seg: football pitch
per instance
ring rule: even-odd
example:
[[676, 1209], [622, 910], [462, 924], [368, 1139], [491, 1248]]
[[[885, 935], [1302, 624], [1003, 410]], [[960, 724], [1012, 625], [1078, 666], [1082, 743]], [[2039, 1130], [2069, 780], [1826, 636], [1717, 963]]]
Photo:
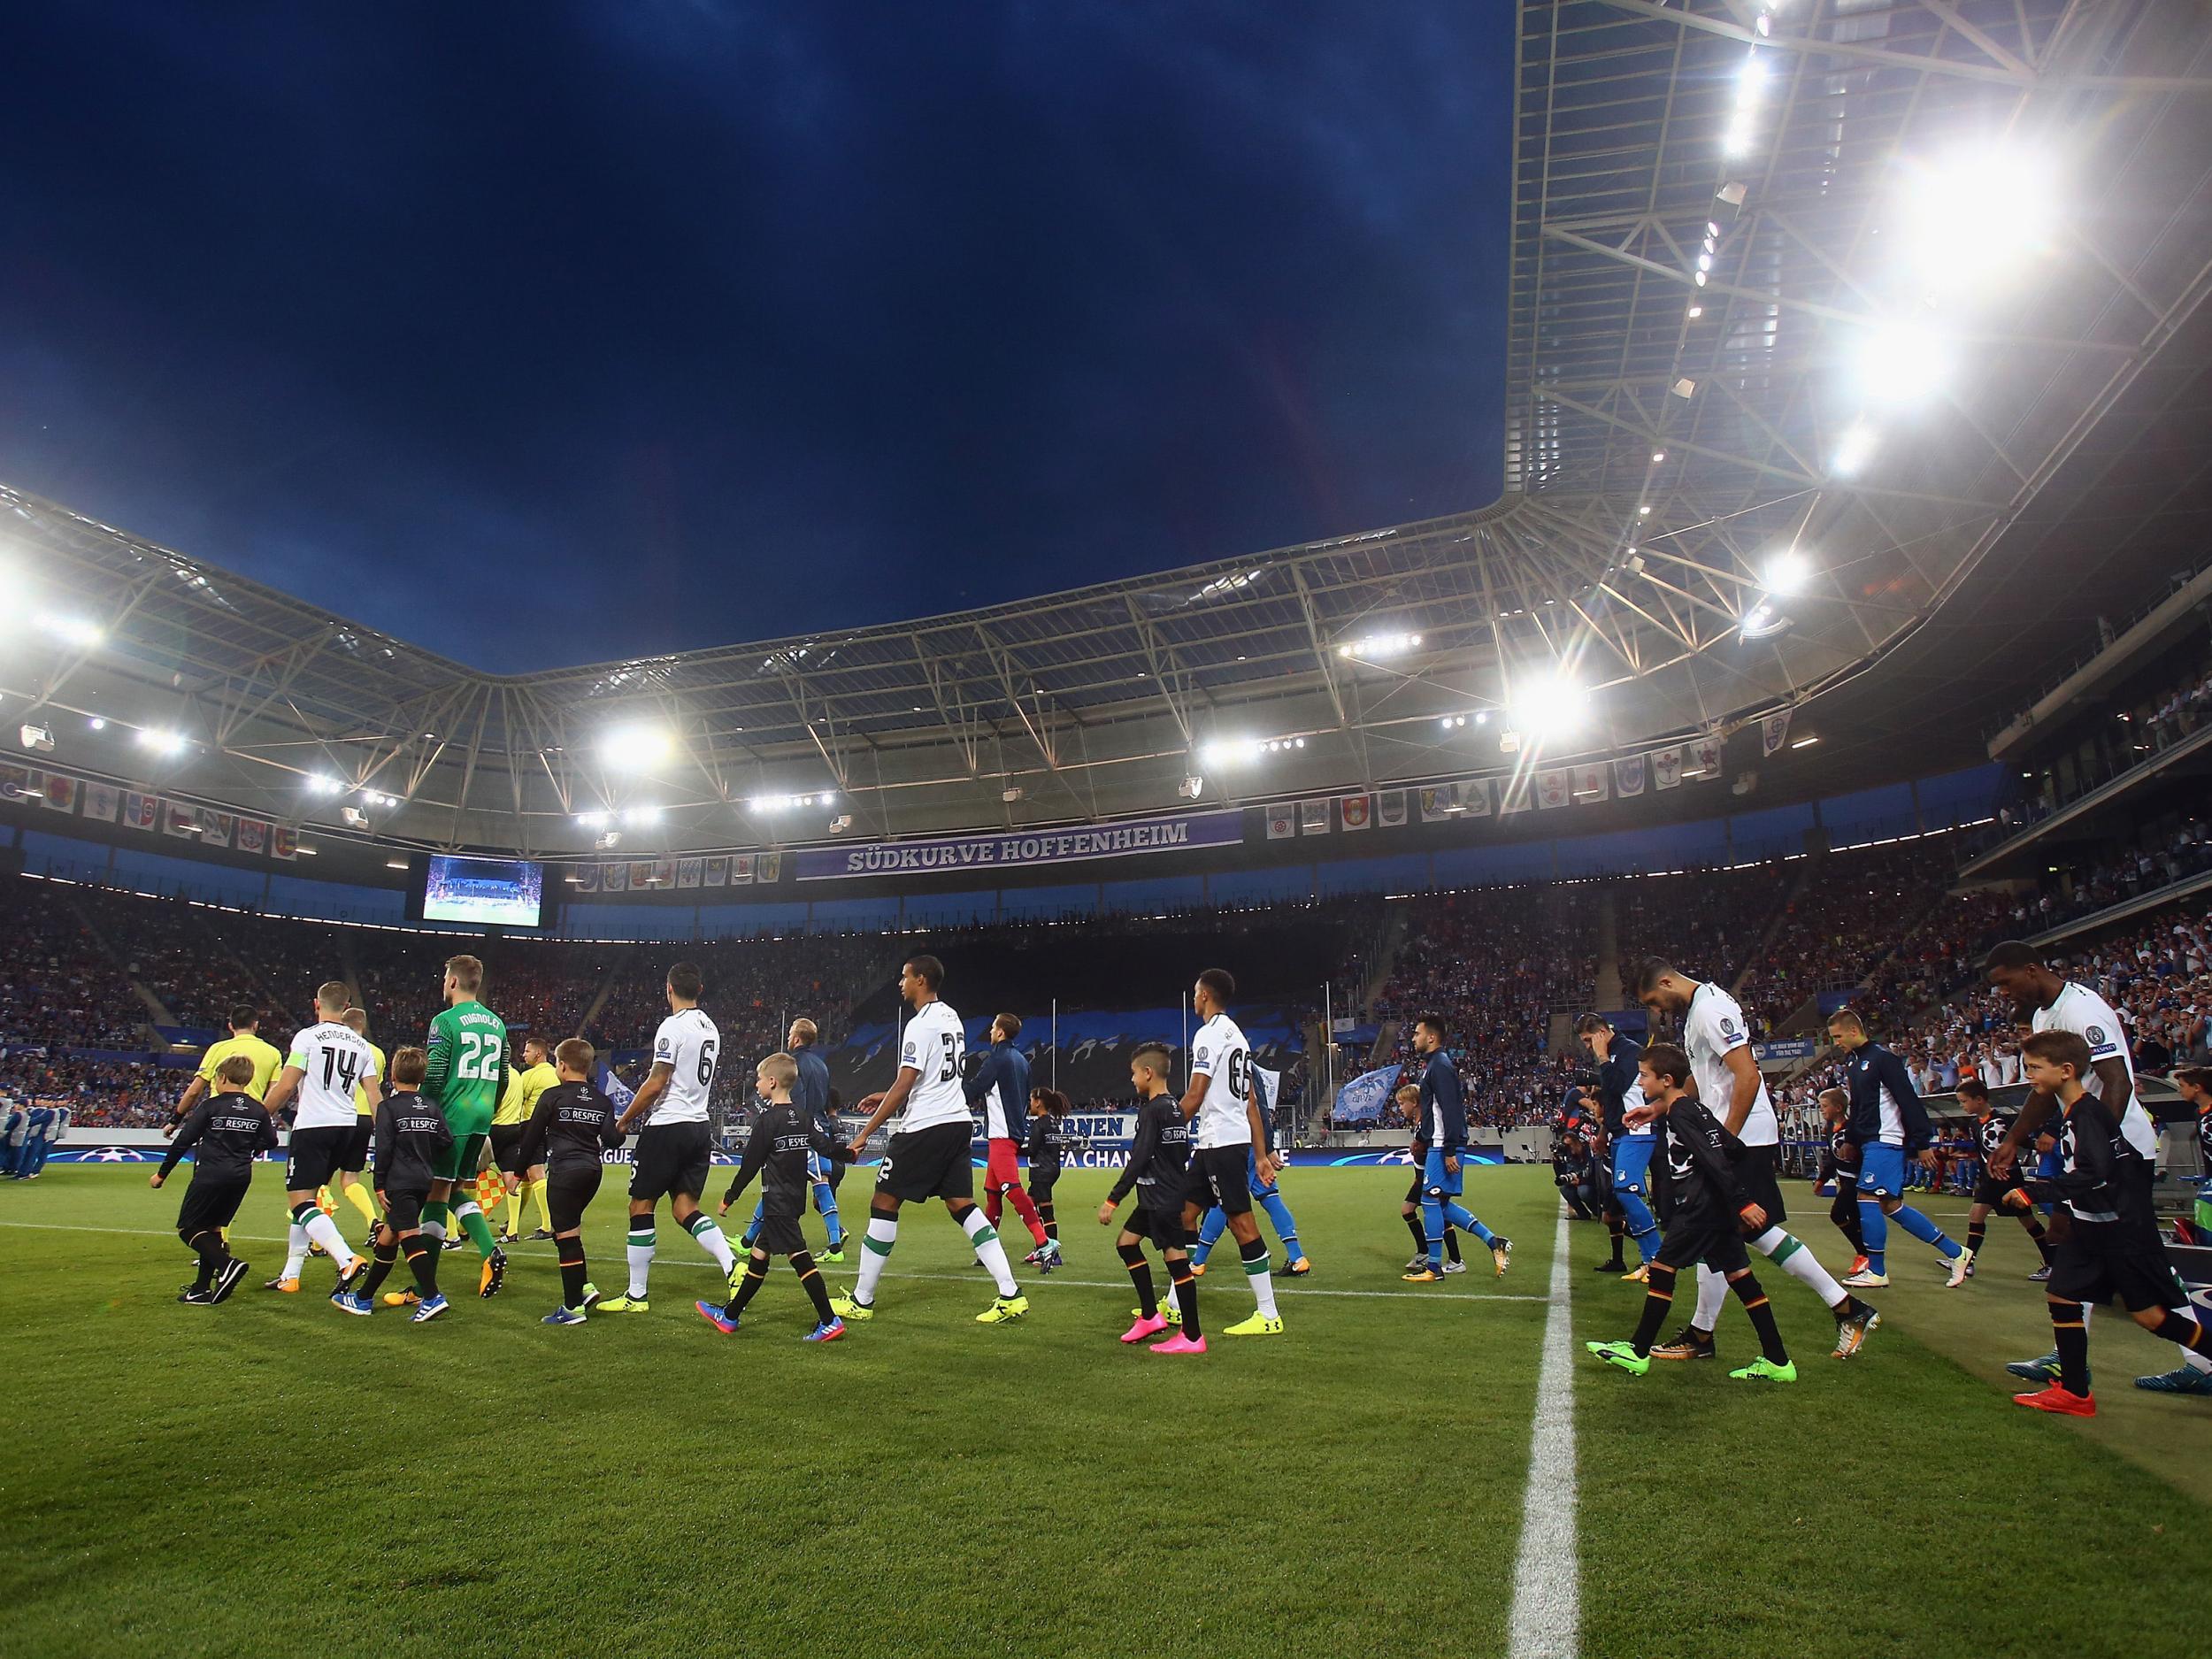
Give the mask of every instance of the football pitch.
[[[394, 1310], [351, 1319], [326, 1303], [332, 1269], [315, 1261], [298, 1296], [261, 1291], [282, 1257], [280, 1168], [265, 1166], [232, 1235], [255, 1272], [227, 1305], [179, 1307], [191, 1258], [170, 1233], [185, 1174], [150, 1193], [143, 1165], [50, 1165], [37, 1183], [0, 1185], [0, 1343], [9, 1432], [0, 1439], [0, 1653], [680, 1655], [688, 1652], [1301, 1655], [2166, 1655], [2200, 1650], [2212, 1479], [2212, 1402], [2141, 1394], [2129, 1379], [2175, 1360], [2113, 1310], [2093, 1325], [2099, 1419], [2061, 1422], [2013, 1408], [2001, 1363], [2048, 1347], [2028, 1242], [2000, 1222], [1977, 1280], [1946, 1293], [1928, 1251], [1894, 1250], [1882, 1326], [1857, 1359], [1831, 1362], [1832, 1321], [1803, 1287], [1761, 1264], [1802, 1379], [1785, 1388], [1727, 1379], [1756, 1348], [1732, 1302], [1721, 1324], [1722, 1362], [1656, 1367], [1643, 1379], [1599, 1367], [1580, 1342], [1629, 1333], [1642, 1291], [1601, 1273], [1602, 1228], [1561, 1225], [1546, 1171], [1484, 1170], [1470, 1177], [1469, 1206], [1517, 1241], [1512, 1271], [1404, 1286], [1403, 1170], [1293, 1170], [1283, 1185], [1317, 1271], [1279, 1285], [1286, 1334], [1238, 1341], [1217, 1333], [1252, 1306], [1232, 1252], [1201, 1283], [1211, 1354], [1177, 1361], [1121, 1347], [1133, 1294], [1094, 1210], [1110, 1177], [1072, 1171], [1057, 1190], [1068, 1266], [1042, 1280], [1021, 1268], [1033, 1312], [1002, 1329], [972, 1323], [991, 1294], [941, 1210], [908, 1210], [874, 1320], [827, 1348], [804, 1345], [805, 1298], [780, 1263], [733, 1337], [691, 1311], [719, 1282], [696, 1246], [663, 1223], [650, 1314], [542, 1327], [559, 1286], [549, 1244], [524, 1245], [498, 1299], [475, 1299], [472, 1251], [447, 1256], [453, 1312], [419, 1329]], [[622, 1284], [622, 1199], [610, 1183], [587, 1227], [596, 1283]], [[1795, 1227], [1833, 1267], [1842, 1248], [1806, 1187], [1791, 1186]], [[1571, 1335], [1571, 1402], [1539, 1388], [1548, 1321], [1555, 1348]], [[1549, 1295], [1562, 1233], [1569, 1241], [1564, 1306]], [[844, 1184], [849, 1217], [865, 1209], [864, 1175]]]

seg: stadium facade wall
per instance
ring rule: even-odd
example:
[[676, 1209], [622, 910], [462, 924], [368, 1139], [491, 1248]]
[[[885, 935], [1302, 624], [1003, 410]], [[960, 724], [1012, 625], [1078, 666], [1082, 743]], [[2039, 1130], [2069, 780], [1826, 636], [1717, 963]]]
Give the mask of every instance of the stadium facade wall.
[[[1099, 865], [1094, 879], [1022, 882], [1014, 872], [988, 887], [963, 886], [959, 876], [919, 877], [887, 894], [879, 880], [848, 892], [827, 881], [803, 895], [788, 881], [703, 903], [695, 889], [623, 900], [567, 895], [565, 886], [550, 936], [591, 940], [681, 941], [816, 931], [875, 931], [1207, 908], [1249, 908], [1357, 893], [1405, 894], [1483, 886], [1617, 876], [1749, 863], [1801, 854], [1816, 835], [1839, 848], [1886, 841], [1979, 822], [1990, 816], [2005, 768], [1993, 764], [1834, 798], [1721, 816], [1546, 838], [1503, 840], [1498, 818], [1471, 819], [1269, 842], [1263, 829], [1235, 848], [1183, 855], [1155, 854], [1142, 874], [1109, 874], [1125, 866]], [[54, 833], [49, 819], [11, 806], [0, 822], [26, 872], [281, 916], [378, 926], [406, 926], [403, 878], [387, 885], [330, 879], [219, 856], [191, 856], [152, 849], [134, 833], [72, 822], [73, 834]], [[1563, 814], [1533, 813], [1507, 822], [1514, 830], [1549, 827]], [[449, 925], [412, 924], [423, 931], [474, 932]]]

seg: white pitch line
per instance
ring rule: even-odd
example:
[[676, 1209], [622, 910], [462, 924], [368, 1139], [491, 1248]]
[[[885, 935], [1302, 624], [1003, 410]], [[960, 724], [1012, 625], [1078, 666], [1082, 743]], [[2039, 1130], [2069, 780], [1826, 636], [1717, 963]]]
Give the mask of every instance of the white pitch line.
[[1569, 1224], [1563, 1215], [1557, 1226], [1550, 1283], [1551, 1309], [1546, 1323], [1533, 1417], [1523, 1522], [1509, 1623], [1509, 1653], [1512, 1659], [1576, 1659], [1579, 1650], [1578, 1514], [1574, 1416]]
[[[1540, 1302], [1555, 1300], [1555, 1295], [1497, 1292], [1405, 1292], [1307, 1286], [1277, 1275], [1277, 1294], [1299, 1297], [1374, 1298], [1417, 1300], [1432, 1302]], [[156, 1238], [174, 1238], [174, 1230], [127, 1228], [0, 1218], [0, 1226]], [[1134, 1293], [1128, 1280], [1094, 1281], [1064, 1278], [1056, 1273], [1024, 1283], [1024, 1294], [1051, 1286], [1113, 1290]], [[885, 1278], [987, 1284], [987, 1279], [977, 1272], [909, 1271], [886, 1270]], [[701, 1270], [720, 1272], [710, 1261], [655, 1261], [654, 1270]], [[231, 1236], [248, 1242], [287, 1243], [277, 1235], [258, 1235], [233, 1231]], [[551, 1252], [533, 1250], [526, 1255], [550, 1260]]]

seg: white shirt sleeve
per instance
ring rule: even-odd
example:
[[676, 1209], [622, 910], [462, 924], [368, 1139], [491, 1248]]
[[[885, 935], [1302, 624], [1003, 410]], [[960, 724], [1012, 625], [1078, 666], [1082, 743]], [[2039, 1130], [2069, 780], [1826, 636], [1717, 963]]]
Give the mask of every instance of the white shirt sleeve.
[[2123, 1051], [2124, 1031], [2116, 1015], [2108, 1003], [2085, 987], [2076, 1001], [2076, 1007], [2072, 1011], [2079, 1022], [2078, 1033], [2090, 1046], [2093, 1061], [2118, 1056]]
[[1191, 1058], [1191, 1070], [1194, 1076], [1201, 1075], [1211, 1077], [1215, 1063], [1214, 1057], [1218, 1047], [1217, 1041], [1210, 1039], [1205, 1029], [1202, 1029], [1194, 1043]]
[[1738, 1048], [1744, 1047], [1749, 1040], [1740, 1005], [1716, 987], [1700, 1000], [1692, 1022], [1716, 1056], [1723, 1058]]

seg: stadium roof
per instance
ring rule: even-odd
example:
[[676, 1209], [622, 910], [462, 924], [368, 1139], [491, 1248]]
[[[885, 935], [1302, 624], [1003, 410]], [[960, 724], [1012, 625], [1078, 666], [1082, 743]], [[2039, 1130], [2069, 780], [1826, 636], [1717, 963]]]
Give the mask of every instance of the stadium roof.
[[[1812, 703], [1851, 711], [1870, 780], [1910, 766], [1895, 745], [1945, 682], [1944, 618], [1974, 612], [1983, 691], [2010, 694], [2043, 676], [2035, 662], [2009, 666], [1978, 600], [2063, 558], [2068, 592], [2028, 596], [2029, 622], [2062, 629], [2093, 588], [2140, 588], [2170, 551], [2161, 517], [2206, 508], [2203, 425], [2115, 473], [2172, 409], [2201, 403], [2208, 352], [2193, 320], [2212, 284], [2212, 50], [2194, 8], [2150, 3], [1530, 0], [1520, 8], [1503, 498], [1485, 510], [939, 618], [518, 676], [486, 675], [58, 505], [5, 489], [27, 623], [1, 676], [12, 720], [77, 713], [57, 764], [234, 809], [406, 845], [583, 855], [602, 830], [584, 815], [633, 813], [625, 849], [710, 849], [821, 840], [841, 816], [854, 837], [1102, 818], [1171, 807], [1192, 776], [1208, 803], [1431, 781], [1643, 749]], [[2096, 496], [2106, 534], [2056, 535], [2053, 487], [2070, 507]], [[718, 579], [741, 584], [758, 550], [733, 548]], [[2008, 191], [2056, 185], [2048, 219]], [[166, 756], [136, 741], [144, 733], [183, 740]], [[1882, 672], [1902, 651], [1919, 679]]]

